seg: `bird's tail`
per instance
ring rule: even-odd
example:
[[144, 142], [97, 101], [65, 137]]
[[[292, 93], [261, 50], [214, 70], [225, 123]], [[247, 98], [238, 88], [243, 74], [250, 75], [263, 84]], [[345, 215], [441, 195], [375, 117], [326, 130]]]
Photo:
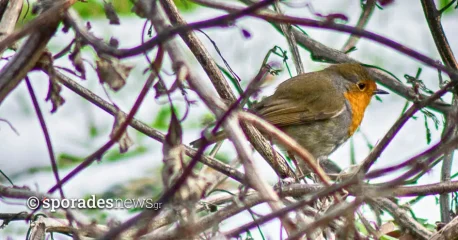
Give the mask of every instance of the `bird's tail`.
[[[209, 142], [209, 144], [212, 144], [223, 140], [227, 137], [224, 131], [219, 131], [221, 132], [218, 132], [214, 135], [210, 137], [207, 138], [207, 139]], [[202, 146], [204, 142], [204, 140], [205, 139], [201, 138], [190, 143], [191, 146], [195, 148], [198, 148]]]

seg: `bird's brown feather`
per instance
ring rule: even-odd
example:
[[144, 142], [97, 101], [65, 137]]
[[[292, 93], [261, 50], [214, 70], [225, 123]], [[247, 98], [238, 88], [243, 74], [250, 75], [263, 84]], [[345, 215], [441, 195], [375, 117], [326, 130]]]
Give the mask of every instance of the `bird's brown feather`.
[[279, 85], [275, 93], [271, 96], [264, 99], [254, 106], [254, 111], [268, 121], [273, 124], [280, 127], [284, 126], [301, 124], [318, 120], [323, 120], [335, 117], [343, 111], [345, 107], [345, 99], [343, 94], [338, 92], [336, 88], [332, 85], [330, 81], [323, 81], [323, 76], [317, 78], [314, 72], [297, 76], [290, 79]]

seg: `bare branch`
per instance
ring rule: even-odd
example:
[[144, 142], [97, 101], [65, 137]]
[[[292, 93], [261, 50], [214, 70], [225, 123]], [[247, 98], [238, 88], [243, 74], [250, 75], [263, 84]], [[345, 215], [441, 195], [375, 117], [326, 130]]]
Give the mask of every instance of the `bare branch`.
[[[457, 70], [458, 70], [458, 65], [441, 24], [441, 12], [437, 10], [434, 1], [430, 0], [422, 0], [422, 5], [425, 16], [435, 43], [441, 57], [445, 65]], [[450, 138], [454, 138], [458, 133], [457, 125], [458, 105], [458, 100], [457, 96], [458, 92], [458, 88], [455, 86], [453, 93], [452, 105], [453, 109], [448, 114], [446, 118], [446, 125], [443, 131], [443, 135], [444, 135], [451, 130]], [[441, 171], [441, 181], [450, 181], [452, 161], [455, 149], [445, 153]], [[441, 219], [445, 224], [451, 220], [450, 211], [450, 198], [449, 194], [441, 194], [440, 197]], [[453, 76], [450, 76], [453, 80]]]
[[[2, 42], [6, 37], [7, 36], [13, 32], [18, 18], [22, 9], [23, 1], [6, 1], [7, 6], [3, 14], [4, 15], [0, 15], [1, 20], [0, 23], [0, 42]], [[5, 49], [0, 47], [0, 55], [1, 57]]]
[[[303, 63], [301, 59], [294, 34], [292, 34], [292, 26], [289, 24], [280, 24], [280, 27], [288, 43], [290, 50], [292, 54], [294, 64], [295, 64], [297, 75], [305, 73], [304, 72], [304, 68]], [[275, 1], [275, 3], [274, 7], [276, 12], [281, 15], [283, 13], [280, 6], [279, 1]]]
[[[32, 23], [28, 25], [17, 33], [13, 33], [0, 42], [0, 50], [17, 40], [18, 36], [23, 36], [31, 31], [31, 34], [22, 46], [14, 56], [2, 70], [0, 73], [0, 105], [6, 97], [19, 83], [35, 65], [35, 64], [39, 59], [43, 50], [54, 33], [57, 29], [60, 19], [58, 16], [75, 2], [77, 0], [67, 0], [59, 2], [50, 9], [45, 11], [42, 16]], [[37, 26], [41, 26], [38, 29]]]
[[[356, 28], [361, 29], [363, 29], [368, 22], [375, 8], [376, 4], [376, 0], [367, 0], [363, 7], [363, 10], [359, 18], [357, 23]], [[341, 51], [345, 53], [349, 51], [351, 49], [355, 47], [360, 37], [352, 34], [344, 45]]]
[[[309, 37], [297, 29], [292, 28], [292, 30], [299, 45], [310, 51], [314, 57], [330, 60], [337, 63], [354, 62], [359, 62], [342, 52], [328, 47]], [[424, 100], [427, 97], [423, 95], [418, 96], [414, 91], [393, 78], [381, 72], [368, 69], [370, 74], [374, 79], [403, 97], [409, 100], [413, 100], [419, 97]], [[241, 8], [232, 4], [222, 3], [224, 2], [218, 2], [211, 0], [193, 0], [194, 2], [215, 8], [225, 10], [231, 12], [240, 10]], [[429, 106], [438, 111], [447, 112], [449, 108], [449, 104], [441, 101], [435, 101], [429, 104]], [[273, 17], [277, 15], [270, 11], [264, 11], [258, 14], [266, 17]], [[251, 0], [240, 0], [243, 2], [249, 4], [254, 2]], [[428, 61], [434, 61], [432, 58]]]
[[[213, 84], [215, 88], [227, 105], [235, 102], [236, 98], [226, 80], [222, 75], [221, 72], [212, 58], [193, 31], [179, 33], [180, 35], [201, 64]], [[283, 158], [277, 156], [278, 154], [274, 153], [270, 145], [262, 135], [252, 127], [242, 125], [243, 128], [248, 135], [250, 141], [258, 152], [264, 157], [281, 178], [290, 177], [294, 177], [294, 173], [292, 172]], [[188, 24], [179, 13], [174, 3], [170, 0], [161, 0], [163, 6], [173, 25], [183, 26]]]
[[307, 164], [320, 179], [325, 185], [329, 186], [332, 182], [325, 172], [319, 165], [314, 157], [307, 150], [302, 147], [293, 139], [266, 121], [250, 113], [243, 112], [238, 115], [240, 119], [251, 123], [262, 129], [272, 135], [277, 139], [288, 149], [295, 152], [301, 159], [307, 163]]
[[458, 234], [458, 217], [456, 217], [446, 225], [439, 231], [433, 235], [428, 239], [432, 240], [451, 240], [456, 239], [456, 237]]
[[[101, 98], [89, 90], [80, 85], [69, 78], [60, 72], [59, 70], [55, 69], [57, 78], [62, 84], [82, 97], [111, 115], [116, 116], [116, 107]], [[225, 174], [235, 180], [243, 183], [245, 178], [244, 174], [214, 158], [206, 156], [202, 156], [200, 159], [201, 162]], [[162, 143], [165, 139], [164, 134], [159, 131], [154, 129], [134, 118], [129, 124], [138, 131]], [[185, 148], [185, 154], [191, 157], [195, 156], [197, 152], [196, 150], [188, 146], [184, 146]], [[125, 115], [127, 113], [122, 113]]]
[[390, 213], [398, 223], [400, 225], [407, 230], [417, 239], [425, 240], [429, 239], [432, 235], [432, 233], [415, 220], [403, 209], [402, 209], [390, 200], [385, 198], [377, 198], [372, 201], [371, 199], [372, 203], [384, 209]]

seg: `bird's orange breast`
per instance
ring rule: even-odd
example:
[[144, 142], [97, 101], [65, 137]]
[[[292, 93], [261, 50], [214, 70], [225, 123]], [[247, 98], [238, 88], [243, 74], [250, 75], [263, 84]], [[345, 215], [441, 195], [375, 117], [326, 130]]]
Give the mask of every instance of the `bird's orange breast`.
[[353, 134], [357, 129], [360, 125], [364, 116], [364, 113], [366, 109], [370, 102], [372, 96], [368, 95], [363, 92], [359, 93], [359, 92], [348, 92], [344, 93], [345, 98], [349, 101], [351, 108], [352, 115], [351, 116], [352, 121], [351, 122], [349, 129], [349, 136], [353, 135]]

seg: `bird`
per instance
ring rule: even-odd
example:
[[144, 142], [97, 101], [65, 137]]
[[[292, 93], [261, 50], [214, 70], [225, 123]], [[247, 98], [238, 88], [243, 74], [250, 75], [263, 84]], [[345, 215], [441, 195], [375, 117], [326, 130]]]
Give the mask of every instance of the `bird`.
[[[300, 74], [279, 84], [274, 93], [252, 106], [248, 111], [254, 113], [280, 129], [295, 140], [318, 160], [327, 160], [329, 155], [350, 138], [360, 126], [366, 110], [374, 95], [379, 94], [388, 94], [388, 92], [378, 88], [376, 83], [371, 77], [365, 67], [357, 63], [343, 63], [332, 65], [319, 71]], [[211, 141], [219, 141], [226, 138], [224, 132], [218, 132]], [[201, 144], [201, 139], [191, 143], [192, 146], [197, 147]]]

